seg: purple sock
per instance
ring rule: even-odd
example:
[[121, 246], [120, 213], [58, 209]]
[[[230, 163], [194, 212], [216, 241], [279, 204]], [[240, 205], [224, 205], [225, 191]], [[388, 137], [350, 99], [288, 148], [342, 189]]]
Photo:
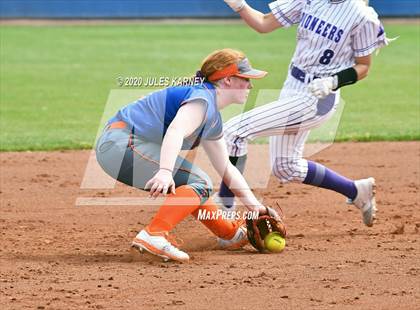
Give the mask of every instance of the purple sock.
[[[225, 207], [230, 208], [234, 205], [235, 196], [231, 190], [229, 188], [223, 181], [220, 186], [219, 195]], [[237, 167], [239, 171], [243, 174], [244, 171], [247, 158], [247, 155], [244, 155], [240, 157], [236, 157], [230, 156], [229, 159], [232, 164]]]
[[353, 181], [346, 178], [320, 164], [308, 160], [308, 172], [306, 177], [303, 183], [315, 186], [332, 190], [342, 194], [349, 198], [353, 200], [355, 199], [357, 194], [357, 190]]

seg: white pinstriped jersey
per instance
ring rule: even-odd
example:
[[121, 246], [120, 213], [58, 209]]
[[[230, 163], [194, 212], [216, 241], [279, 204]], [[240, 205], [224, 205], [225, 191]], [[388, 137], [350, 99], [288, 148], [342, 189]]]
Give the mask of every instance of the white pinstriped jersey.
[[383, 28], [374, 9], [366, 5], [363, 0], [278, 0], [269, 4], [272, 13], [285, 28], [298, 24], [297, 41], [297, 46], [292, 61], [294, 65], [309, 74], [320, 77], [329, 76], [354, 65], [354, 58], [370, 55], [374, 50], [388, 44]]
[[231, 119], [224, 126], [224, 134], [230, 156], [242, 156], [248, 153], [248, 141], [260, 137], [270, 136], [270, 151], [273, 173], [282, 181], [296, 181], [301, 182], [305, 179], [308, 169], [307, 161], [302, 157], [305, 142], [311, 130], [325, 123], [334, 113], [340, 101], [340, 89], [320, 101], [307, 90], [308, 83], [315, 77], [323, 77], [330, 76], [355, 64], [355, 57], [361, 57], [369, 55], [376, 49], [388, 44], [384, 30], [375, 11], [366, 5], [363, 0], [278, 0], [269, 4], [273, 14], [284, 27], [298, 25], [297, 44], [288, 75], [278, 100], [255, 108]]

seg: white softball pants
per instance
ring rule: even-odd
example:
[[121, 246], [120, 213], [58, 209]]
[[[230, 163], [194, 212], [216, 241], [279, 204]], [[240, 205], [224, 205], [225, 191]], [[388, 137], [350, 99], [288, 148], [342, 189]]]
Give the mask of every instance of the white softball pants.
[[224, 126], [224, 134], [230, 156], [242, 156], [247, 154], [248, 141], [261, 137], [269, 137], [270, 151], [270, 161], [273, 173], [282, 183], [291, 182], [303, 182], [307, 174], [308, 166], [307, 161], [302, 158], [305, 143], [309, 135], [310, 130], [319, 126], [331, 117], [336, 110], [339, 102], [339, 91], [320, 101], [303, 89], [283, 89], [277, 101], [256, 108], [230, 119]]

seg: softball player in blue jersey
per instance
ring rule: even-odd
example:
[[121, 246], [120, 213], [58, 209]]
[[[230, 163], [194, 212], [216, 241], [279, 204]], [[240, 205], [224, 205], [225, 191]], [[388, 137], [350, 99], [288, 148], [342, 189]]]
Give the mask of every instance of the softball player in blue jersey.
[[[198, 209], [204, 209], [210, 213], [218, 210], [218, 206], [209, 199], [212, 189], [211, 181], [205, 172], [178, 154], [182, 150], [191, 150], [201, 142], [213, 165], [225, 182], [229, 182], [235, 188], [234, 192], [249, 210], [276, 215], [275, 211], [262, 206], [249, 188], [241, 174], [229, 161], [225, 142], [223, 138], [222, 119], [219, 110], [233, 103], [245, 104], [252, 85], [250, 79], [265, 77], [266, 72], [253, 69], [243, 53], [230, 49], [224, 49], [210, 54], [204, 61], [198, 75], [206, 80], [202, 85], [176, 86], [157, 91], [122, 108], [108, 123], [96, 146], [97, 159], [102, 168], [112, 177], [128, 185], [145, 190], [149, 190], [152, 197], [169, 194], [150, 224], [138, 233], [132, 244], [140, 250], [146, 250], [167, 260], [188, 261], [188, 254], [180, 250], [170, 241], [168, 232], [177, 224], [190, 214], [197, 216]], [[246, 230], [240, 221], [227, 221], [221, 218], [200, 221], [219, 237], [219, 243], [222, 248], [232, 248], [241, 246], [247, 242]]]
[[[254, 109], [228, 121], [225, 125], [224, 131], [231, 160], [242, 172], [245, 164], [248, 141], [258, 137], [270, 136], [270, 152], [273, 174], [282, 182], [298, 182], [333, 190], [346, 196], [348, 201], [361, 210], [363, 221], [367, 226], [372, 226], [376, 214], [375, 191], [375, 180], [370, 178], [353, 181], [318, 163], [302, 158], [304, 145], [311, 129], [320, 125], [330, 118], [336, 109], [339, 102], [339, 88], [355, 83], [367, 76], [371, 63], [371, 55], [376, 49], [388, 44], [384, 30], [375, 11], [362, 0], [278, 0], [268, 4], [272, 12], [264, 14], [251, 8], [244, 0], [224, 0], [232, 9], [239, 13], [242, 19], [252, 28], [261, 33], [270, 32], [278, 28], [297, 25], [297, 46], [289, 68], [288, 75], [278, 101]], [[218, 195], [225, 207], [232, 208], [234, 195], [223, 182]]]

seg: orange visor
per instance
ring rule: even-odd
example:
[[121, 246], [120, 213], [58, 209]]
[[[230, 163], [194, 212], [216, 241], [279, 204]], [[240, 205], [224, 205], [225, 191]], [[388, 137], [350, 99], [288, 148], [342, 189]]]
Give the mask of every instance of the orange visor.
[[255, 79], [259, 79], [264, 77], [267, 75], [267, 71], [258, 70], [251, 67], [249, 60], [246, 58], [239, 62], [230, 65], [222, 69], [215, 72], [207, 78], [211, 82], [216, 81], [223, 78], [232, 76], [236, 76], [244, 78]]

